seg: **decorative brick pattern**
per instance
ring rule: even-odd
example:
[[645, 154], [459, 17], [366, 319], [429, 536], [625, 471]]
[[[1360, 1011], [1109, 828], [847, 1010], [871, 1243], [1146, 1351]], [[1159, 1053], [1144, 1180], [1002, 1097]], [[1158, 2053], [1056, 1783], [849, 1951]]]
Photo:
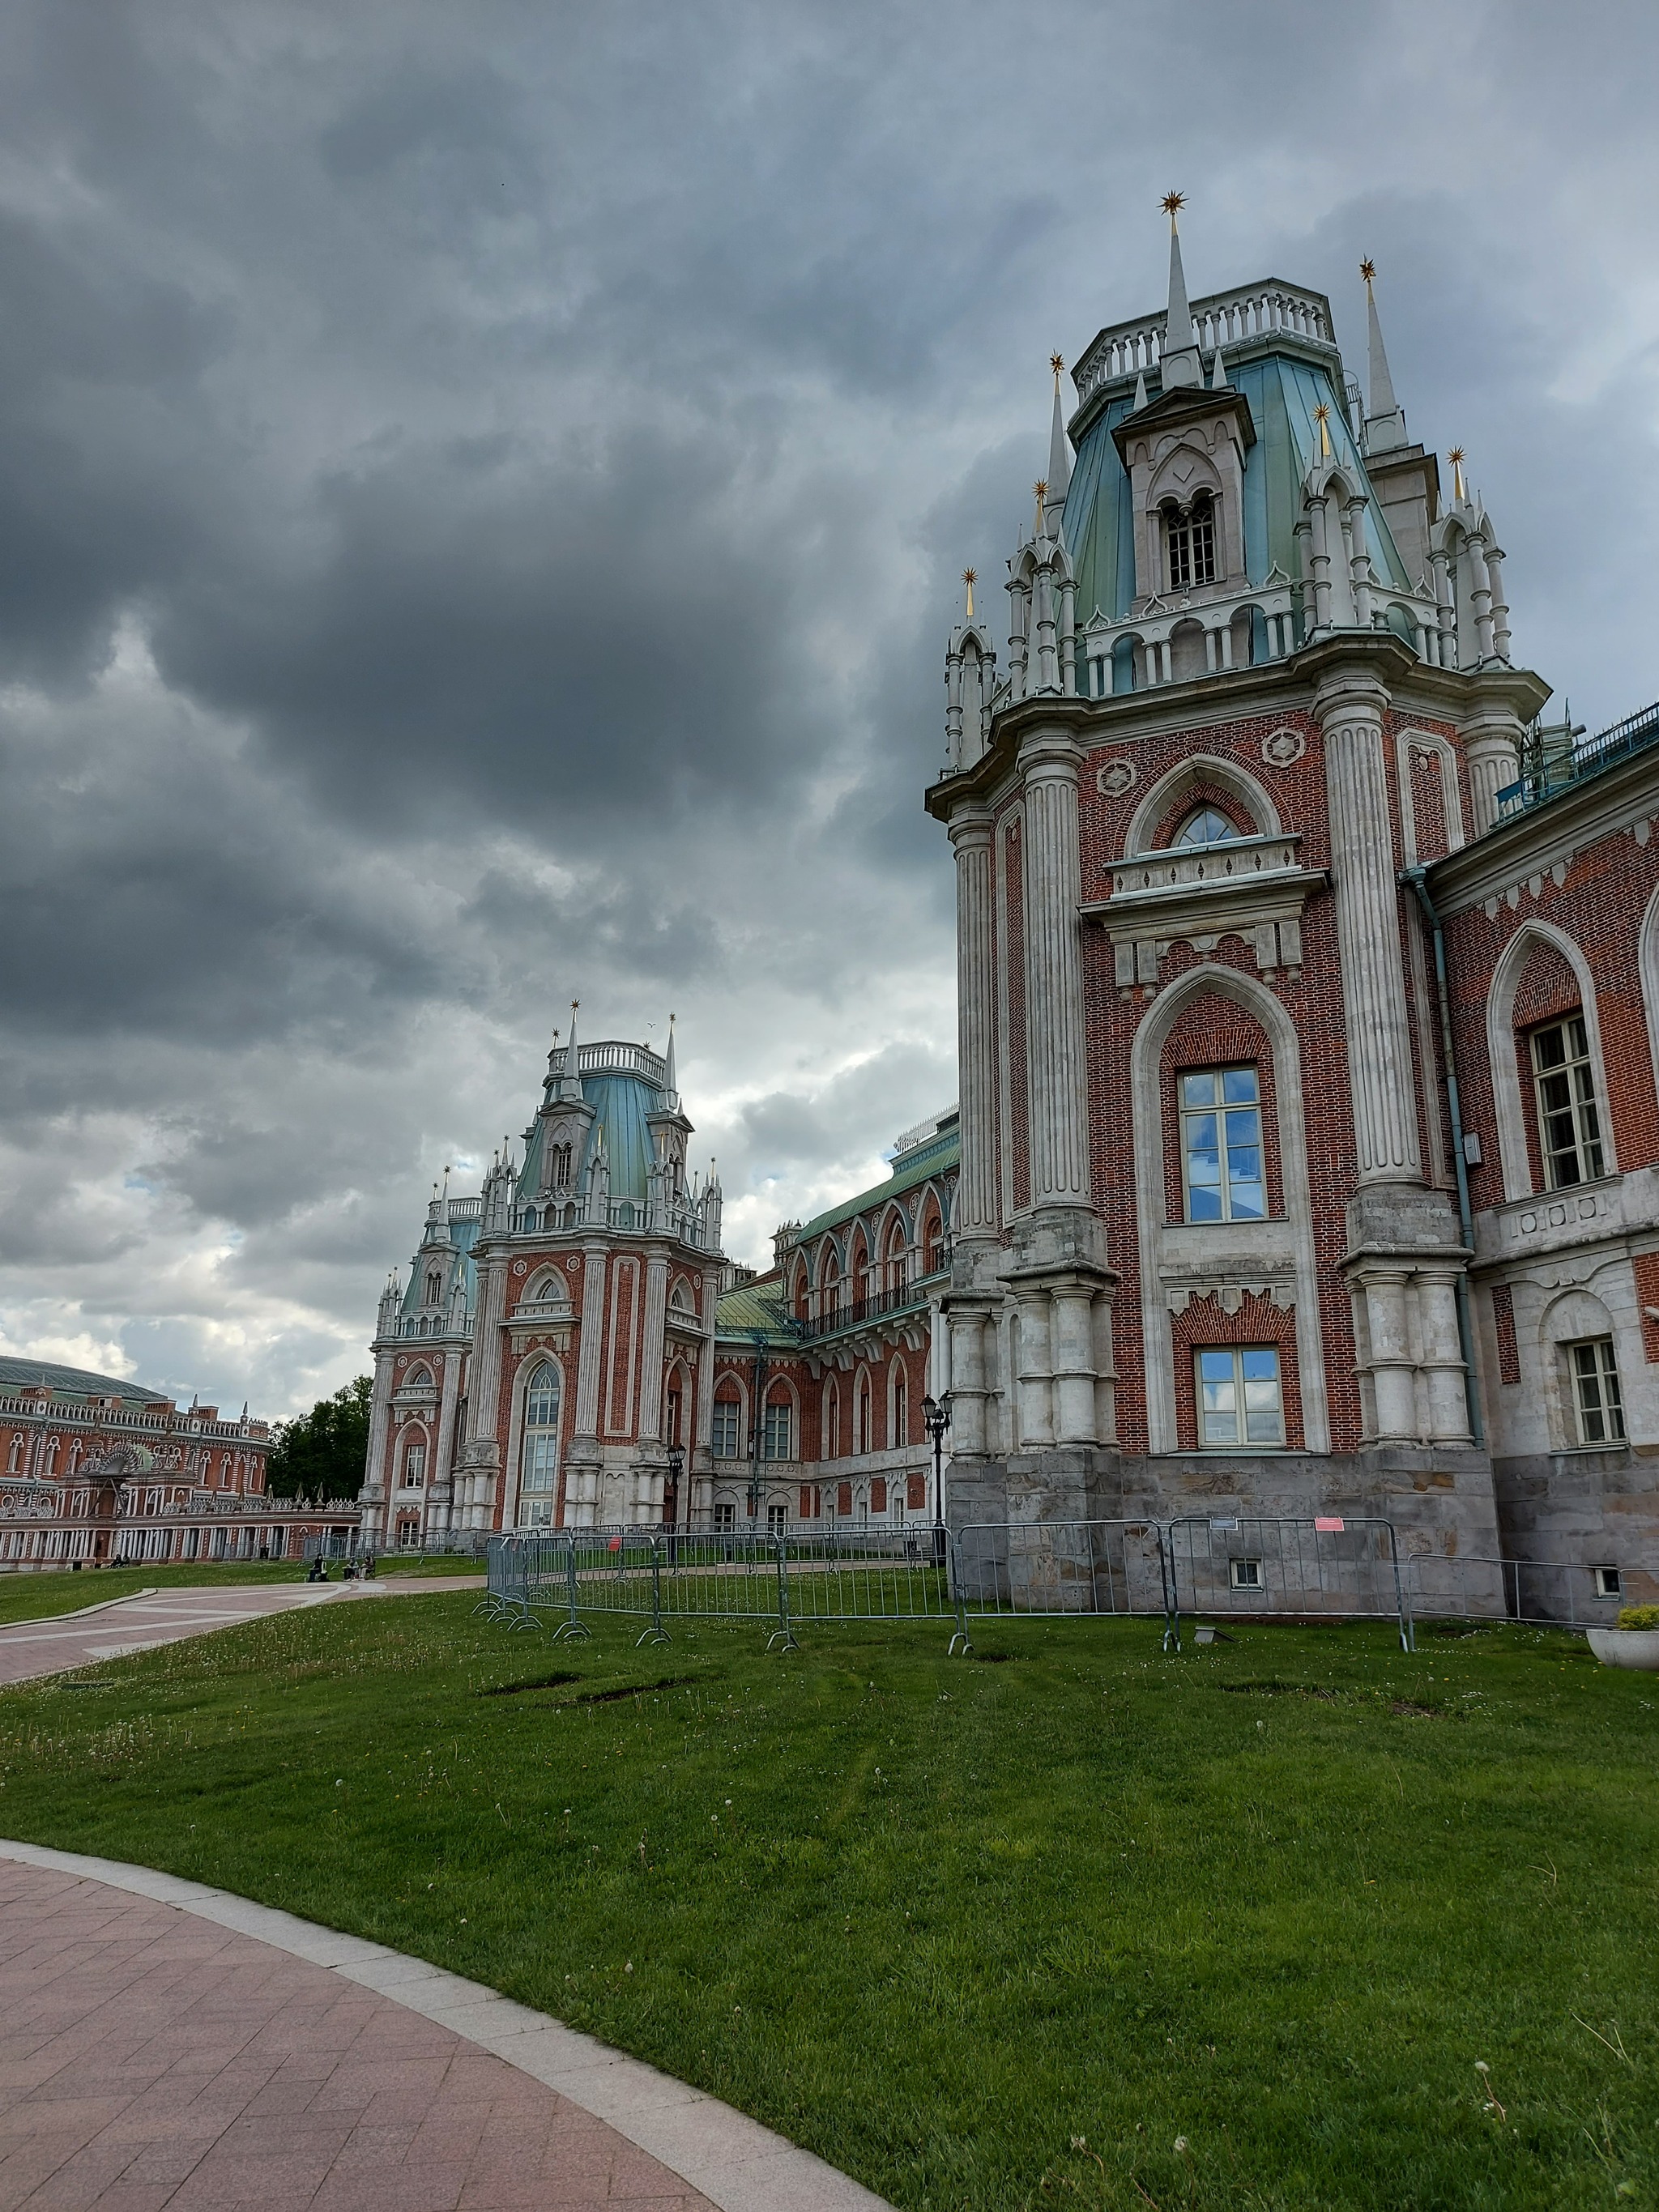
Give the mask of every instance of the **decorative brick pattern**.
[[1286, 1449], [1301, 1449], [1304, 1439], [1294, 1310], [1276, 1307], [1262, 1294], [1245, 1297], [1237, 1313], [1228, 1314], [1217, 1295], [1191, 1301], [1183, 1312], [1173, 1317], [1172, 1334], [1179, 1449], [1190, 1452], [1199, 1448], [1194, 1353], [1200, 1347], [1222, 1345], [1274, 1346], [1279, 1352]]
[[1493, 1285], [1491, 1295], [1494, 1327], [1498, 1354], [1498, 1379], [1501, 1384], [1510, 1386], [1517, 1385], [1522, 1378], [1514, 1313], [1512, 1291], [1509, 1284]]

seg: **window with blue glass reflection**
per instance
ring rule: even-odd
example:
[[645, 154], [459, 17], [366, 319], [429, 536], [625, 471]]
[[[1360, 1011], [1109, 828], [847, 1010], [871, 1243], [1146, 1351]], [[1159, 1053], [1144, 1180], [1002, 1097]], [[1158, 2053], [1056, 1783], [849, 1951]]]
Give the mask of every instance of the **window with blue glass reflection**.
[[1200, 1442], [1203, 1448], [1277, 1449], [1284, 1444], [1284, 1425], [1279, 1353], [1273, 1347], [1226, 1347], [1205, 1348], [1195, 1354]]
[[1194, 1222], [1262, 1219], [1266, 1213], [1258, 1071], [1254, 1067], [1239, 1067], [1181, 1076], [1181, 1118], [1187, 1219]]

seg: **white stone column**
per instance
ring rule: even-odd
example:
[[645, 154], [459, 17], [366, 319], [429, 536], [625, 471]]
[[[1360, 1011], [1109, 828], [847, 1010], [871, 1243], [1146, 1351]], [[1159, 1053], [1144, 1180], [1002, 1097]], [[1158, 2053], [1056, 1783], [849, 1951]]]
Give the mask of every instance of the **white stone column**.
[[1466, 538], [1464, 557], [1468, 562], [1470, 581], [1470, 605], [1475, 625], [1477, 662], [1484, 662], [1494, 656], [1494, 633], [1492, 614], [1492, 595], [1486, 562], [1484, 538], [1478, 533]]
[[1075, 584], [1072, 577], [1062, 575], [1060, 585], [1059, 641], [1060, 687], [1063, 696], [1073, 696], [1077, 693], [1076, 672], [1077, 657], [1075, 628]]
[[1510, 711], [1498, 708], [1466, 724], [1462, 731], [1462, 748], [1469, 771], [1473, 835], [1480, 836], [1493, 827], [1498, 817], [1498, 793], [1519, 780], [1521, 725]]
[[1492, 650], [1497, 658], [1506, 662], [1510, 659], [1511, 639], [1509, 607], [1505, 600], [1501, 567], [1505, 556], [1498, 547], [1492, 545], [1486, 550], [1486, 562], [1490, 586], [1492, 628]]
[[1315, 601], [1315, 634], [1322, 635], [1328, 631], [1332, 623], [1331, 601], [1328, 505], [1327, 495], [1322, 495], [1310, 502], [1312, 534], [1312, 565]]
[[1050, 1345], [1053, 1376], [1053, 1415], [1055, 1442], [1061, 1444], [1095, 1443], [1097, 1439], [1091, 1291], [1085, 1284], [1058, 1284], [1051, 1292]]
[[455, 1414], [463, 1355], [453, 1350], [443, 1354], [441, 1392], [434, 1456], [434, 1473], [428, 1493], [425, 1517], [433, 1534], [447, 1534], [453, 1522], [456, 1448], [459, 1441], [455, 1433]]
[[605, 1249], [589, 1246], [584, 1255], [583, 1297], [580, 1318], [575, 1420], [575, 1433], [578, 1437], [597, 1439], [599, 1431], [602, 1347], [605, 1328]]
[[1419, 1322], [1423, 1365], [1427, 1382], [1429, 1436], [1434, 1440], [1468, 1446], [1472, 1441], [1463, 1359], [1457, 1317], [1455, 1291], [1458, 1270], [1449, 1267], [1440, 1270], [1426, 1268], [1418, 1272]]
[[1048, 1296], [1045, 1288], [1022, 1286], [1018, 1291], [1019, 1447], [1024, 1449], [1052, 1444], [1054, 1438]]
[[1035, 1206], [1088, 1204], [1091, 1190], [1088, 1097], [1079, 937], [1080, 872], [1076, 753], [1068, 735], [1055, 732], [1030, 741], [1025, 789], [1026, 830], [1024, 888], [1031, 1203]]
[[953, 1304], [948, 1316], [952, 1455], [981, 1456], [987, 1451], [985, 1334], [986, 1318], [983, 1310], [976, 1306], [959, 1307]]
[[370, 1427], [359, 1523], [364, 1538], [382, 1537], [386, 1532], [386, 1451], [394, 1358], [392, 1348], [377, 1349], [371, 1403]]
[[478, 1263], [469, 1414], [468, 1462], [473, 1472], [472, 1495], [468, 1506], [468, 1524], [477, 1528], [493, 1523], [495, 1487], [501, 1462], [496, 1432], [502, 1356], [501, 1328], [505, 1310], [507, 1259], [504, 1252], [488, 1253]]
[[665, 1253], [652, 1253], [647, 1261], [642, 1334], [639, 1354], [641, 1364], [638, 1435], [641, 1443], [660, 1441], [663, 1373], [665, 1349], [665, 1318], [669, 1262]]
[[956, 857], [960, 1109], [960, 1169], [953, 1212], [953, 1233], [959, 1237], [995, 1235], [1000, 1220], [996, 1182], [996, 1008], [993, 959], [994, 921], [990, 819], [986, 809], [958, 809], [948, 827]]
[[1382, 726], [1387, 695], [1369, 676], [1337, 674], [1317, 692], [1312, 708], [1324, 736], [1333, 878], [1359, 1182], [1421, 1180], [1421, 1164]]
[[714, 1343], [718, 1289], [718, 1270], [710, 1267], [704, 1273], [702, 1298], [702, 1340], [700, 1348], [696, 1376], [695, 1422], [691, 1435], [685, 1440], [688, 1468], [712, 1468], [712, 1416], [714, 1387]]
[[1350, 578], [1356, 626], [1368, 629], [1372, 626], [1371, 575], [1365, 526], [1365, 504], [1363, 499], [1352, 501], [1347, 510], [1351, 552]]
[[1454, 669], [1459, 664], [1455, 633], [1455, 606], [1448, 556], [1443, 548], [1433, 550], [1431, 556], [1437, 605], [1439, 637], [1438, 665]]
[[1376, 1441], [1407, 1442], [1417, 1439], [1416, 1364], [1411, 1342], [1407, 1305], [1407, 1272], [1403, 1269], [1383, 1272], [1367, 1269], [1358, 1278], [1364, 1293], [1376, 1415]]

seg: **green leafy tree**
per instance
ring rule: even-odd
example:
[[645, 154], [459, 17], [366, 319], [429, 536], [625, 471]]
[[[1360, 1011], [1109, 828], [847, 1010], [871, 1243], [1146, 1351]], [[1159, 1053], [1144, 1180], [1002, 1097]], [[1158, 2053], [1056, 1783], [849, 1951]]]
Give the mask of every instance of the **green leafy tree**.
[[267, 1492], [274, 1497], [291, 1498], [310, 1503], [357, 1498], [365, 1478], [372, 1383], [368, 1376], [359, 1376], [301, 1416], [276, 1426], [275, 1443], [267, 1460]]

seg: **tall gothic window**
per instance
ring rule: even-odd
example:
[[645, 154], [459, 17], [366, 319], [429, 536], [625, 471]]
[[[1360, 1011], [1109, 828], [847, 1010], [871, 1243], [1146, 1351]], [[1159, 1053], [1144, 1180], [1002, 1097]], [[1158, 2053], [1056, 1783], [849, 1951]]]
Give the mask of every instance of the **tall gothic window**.
[[424, 1301], [427, 1307], [434, 1307], [441, 1302], [442, 1285], [441, 1274], [435, 1270], [428, 1273], [425, 1280]]
[[1601, 1177], [1606, 1170], [1586, 1025], [1579, 1013], [1531, 1033], [1531, 1053], [1540, 1141], [1548, 1187], [1558, 1189]]
[[788, 1461], [793, 1458], [792, 1405], [787, 1396], [778, 1396], [767, 1404], [764, 1409], [763, 1443], [763, 1457], [768, 1461]]
[[550, 1360], [544, 1360], [531, 1376], [526, 1397], [519, 1516], [521, 1525], [547, 1526], [553, 1521], [558, 1462], [562, 1380], [559, 1369]]
[[715, 1457], [735, 1460], [740, 1456], [740, 1402], [735, 1395], [716, 1396], [713, 1410], [712, 1449]]
[[1171, 506], [1164, 510], [1169, 588], [1179, 592], [1215, 581], [1214, 526], [1212, 504], [1209, 494], [1200, 492], [1185, 511]]
[[1187, 1218], [1189, 1221], [1261, 1220], [1266, 1212], [1259, 1077], [1254, 1066], [1182, 1075], [1180, 1100]]

